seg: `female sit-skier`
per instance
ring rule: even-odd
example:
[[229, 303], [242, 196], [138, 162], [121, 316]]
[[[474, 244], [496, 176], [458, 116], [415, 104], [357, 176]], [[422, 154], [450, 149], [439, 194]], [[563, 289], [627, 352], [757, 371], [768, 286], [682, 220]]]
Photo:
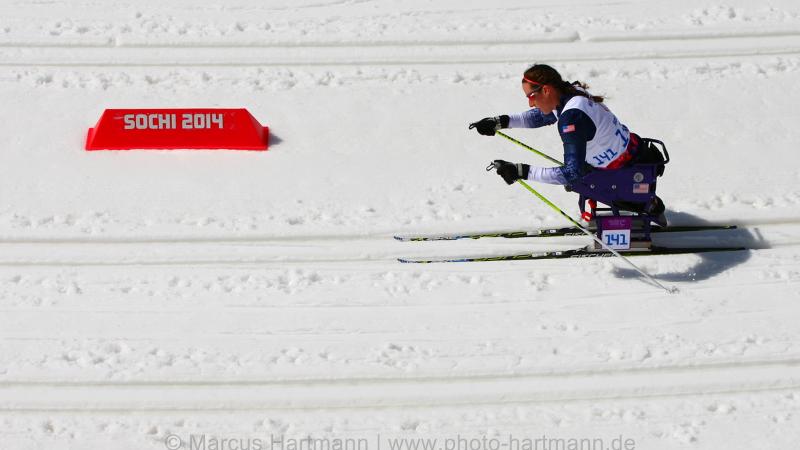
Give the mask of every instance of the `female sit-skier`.
[[[536, 128], [556, 123], [564, 147], [564, 165], [559, 167], [538, 167], [498, 160], [494, 161], [498, 173], [509, 185], [520, 179], [568, 186], [593, 170], [613, 170], [639, 162], [646, 163], [660, 162], [649, 145], [643, 144], [641, 138], [628, 130], [603, 103], [604, 97], [589, 94], [584, 83], [564, 81], [559, 73], [552, 67], [544, 64], [536, 64], [525, 70], [522, 80], [522, 88], [531, 109], [521, 113], [488, 117], [470, 124], [470, 129], [475, 128], [481, 135], [492, 136], [502, 128]], [[654, 217], [659, 225], [666, 226], [663, 202], [657, 196], [651, 204], [625, 205], [625, 209], [646, 213]]]

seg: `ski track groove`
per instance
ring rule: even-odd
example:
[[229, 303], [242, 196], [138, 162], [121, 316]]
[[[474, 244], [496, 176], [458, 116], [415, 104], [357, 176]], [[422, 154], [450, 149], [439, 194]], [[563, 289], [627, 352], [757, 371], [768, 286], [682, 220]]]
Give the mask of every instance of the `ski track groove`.
[[[275, 242], [340, 241], [380, 241], [391, 239], [396, 235], [401, 236], [421, 236], [438, 235], [435, 231], [423, 231], [411, 233], [400, 233], [396, 230], [383, 230], [370, 233], [351, 233], [264, 235], [242, 236], [218, 235], [196, 236], [144, 236], [140, 237], [102, 236], [90, 238], [52, 235], [54, 236], [21, 237], [6, 235], [0, 235], [0, 245], [9, 244], [168, 244], [198, 243], [213, 244], [254, 244]], [[696, 225], [711, 226], [736, 225], [739, 230], [756, 228], [760, 226], [795, 225], [800, 225], [800, 217], [789, 217], [761, 220], [739, 220], [722, 223], [711, 222], [695, 223], [675, 223], [674, 226], [692, 226]], [[559, 228], [569, 224], [552, 224], [539, 227], [521, 227], [514, 229], [468, 229], [461, 231], [448, 231], [441, 233], [448, 235], [482, 232], [500, 233], [521, 231], [525, 230]], [[547, 238], [535, 238], [544, 240]]]
[[[70, 268], [85, 267], [180, 267], [184, 268], [199, 267], [266, 266], [280, 264], [307, 264], [311, 263], [326, 264], [378, 262], [402, 264], [396, 260], [409, 255], [403, 254], [385, 256], [329, 259], [319, 258], [302, 258], [230, 260], [219, 259], [215, 260], [185, 260], [163, 261], [19, 261], [6, 261], [0, 262], [0, 267], [7, 268], [40, 267], [57, 268], [66, 267]], [[504, 254], [482, 253], [477, 253], [449, 255], [447, 259], [459, 259], [472, 256], [487, 257], [500, 256]], [[493, 263], [526, 263], [522, 261], [487, 261]], [[670, 256], [674, 257], [687, 256], [683, 255], [654, 255], [660, 257]], [[786, 247], [800, 245], [799, 241]], [[748, 249], [742, 251], [752, 251], [764, 249]], [[525, 251], [519, 251], [514, 254], [525, 254]], [[731, 253], [729, 252], [717, 252], [715, 254]], [[452, 263], [431, 263], [439, 265]], [[458, 264], [470, 264], [468, 263], [458, 262]], [[426, 258], [422, 254], [419, 258]], [[649, 255], [636, 256], [638, 258]]]
[[121, 48], [144, 49], [193, 48], [299, 48], [344, 47], [430, 46], [455, 47], [473, 45], [494, 46], [508, 44], [528, 44], [532, 41], [544, 43], [607, 42], [673, 41], [700, 40], [711, 40], [745, 38], [800, 37], [800, 30], [796, 27], [780, 26], [772, 29], [747, 27], [738, 29], [734, 28], [721, 28], [704, 30], [666, 29], [651, 31], [559, 31], [532, 36], [508, 37], [501, 39], [494, 39], [483, 37], [460, 36], [456, 39], [417, 39], [389, 38], [377, 40], [367, 40], [343, 39], [335, 40], [275, 41], [268, 43], [251, 40], [243, 40], [238, 42], [205, 40], [176, 42], [160, 42], [146, 39], [121, 39], [115, 36], [84, 38], [72, 41], [53, 41], [16, 39], [10, 38], [0, 42], [0, 48], [38, 48], [59, 47], [82, 48]]
[[[264, 66], [319, 65], [332, 66], [412, 64], [427, 65], [528, 62], [532, 53], [553, 62], [658, 59], [670, 59], [799, 54], [800, 50], [800, 32], [793, 30], [776, 30], [772, 33], [732, 32], [706, 35], [696, 33], [688, 39], [679, 35], [654, 33], [630, 36], [615, 34], [590, 33], [583, 39], [579, 34], [547, 37], [544, 41], [518, 40], [503, 40], [472, 42], [424, 41], [418, 42], [382, 42], [378, 41], [280, 44], [270, 46], [242, 43], [237, 45], [191, 44], [116, 45], [94, 42], [87, 45], [43, 45], [35, 42], [0, 45], [1, 66], [83, 67], [141, 66], [154, 67], [191, 66]], [[228, 50], [225, 58], [219, 59], [220, 49]], [[724, 41], [729, 45], [719, 46], [717, 41]], [[639, 46], [631, 44], [647, 43]]]
[[224, 411], [395, 408], [473, 405], [530, 404], [556, 402], [664, 398], [718, 394], [786, 391], [800, 388], [800, 359], [745, 364], [739, 363], [697, 366], [536, 374], [406, 378], [354, 378], [334, 380], [295, 380], [220, 382], [139, 382], [135, 383], [49, 382], [0, 382], [0, 412], [86, 411]]
[[[348, 241], [382, 240], [391, 239], [395, 236], [422, 236], [437, 235], [436, 231], [427, 230], [409, 233], [402, 233], [396, 230], [381, 230], [369, 233], [294, 234], [237, 236], [226, 235], [172, 236], [152, 236], [130, 237], [114, 236], [82, 237], [62, 236], [54, 235], [50, 236], [24, 237], [8, 235], [0, 235], [0, 245], [7, 244], [156, 244], [183, 243], [230, 244], [269, 242]], [[691, 223], [675, 222], [673, 226], [717, 226], [734, 225], [742, 229], [756, 228], [760, 226], [795, 225], [800, 225], [800, 217], [780, 217], [772, 219], [748, 220], [738, 220], [727, 222], [713, 222]], [[480, 232], [503, 233], [527, 230], [559, 228], [570, 224], [550, 224], [537, 227], [521, 227], [513, 229], [477, 229], [473, 228], [455, 231], [442, 231], [447, 235]]]
[[259, 380], [255, 379], [220, 381], [192, 380], [167, 382], [155, 380], [131, 381], [51, 380], [24, 381], [20, 380], [0, 380], [0, 389], [15, 386], [73, 387], [126, 387], [131, 386], [184, 387], [199, 386], [203, 387], [226, 386], [342, 385], [347, 384], [395, 384], [418, 383], [487, 381], [496, 380], [527, 380], [536, 378], [589, 377], [600, 375], [609, 376], [627, 374], [639, 375], [643, 377], [672, 372], [696, 372], [745, 368], [790, 367], [800, 370], [800, 357], [795, 358], [770, 359], [747, 361], [731, 361], [695, 364], [680, 364], [649, 367], [595, 368], [582, 368], [563, 370], [540, 369], [530, 373], [454, 375], [393, 377], [304, 378], [292, 378], [269, 380]]

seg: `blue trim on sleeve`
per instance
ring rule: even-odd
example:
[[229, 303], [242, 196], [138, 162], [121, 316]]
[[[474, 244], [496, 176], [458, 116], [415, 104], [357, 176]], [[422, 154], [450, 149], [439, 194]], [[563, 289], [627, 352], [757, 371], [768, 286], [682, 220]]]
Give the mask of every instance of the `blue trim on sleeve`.
[[551, 112], [550, 114], [543, 114], [538, 108], [534, 108], [521, 113], [509, 115], [509, 128], [538, 128], [556, 123], [558, 120], [555, 114]]
[[565, 164], [560, 168], [564, 177], [569, 184], [580, 178], [588, 172], [585, 170], [586, 144], [585, 140], [580, 142], [574, 142], [564, 143], [564, 156]]
[[593, 138], [596, 132], [596, 127], [591, 119], [587, 114], [580, 110], [576, 109], [569, 109], [561, 114], [558, 121], [558, 130], [563, 142], [564, 150], [564, 165], [562, 168], [563, 174], [568, 183], [572, 183], [587, 173], [586, 166], [586, 152], [587, 142]]

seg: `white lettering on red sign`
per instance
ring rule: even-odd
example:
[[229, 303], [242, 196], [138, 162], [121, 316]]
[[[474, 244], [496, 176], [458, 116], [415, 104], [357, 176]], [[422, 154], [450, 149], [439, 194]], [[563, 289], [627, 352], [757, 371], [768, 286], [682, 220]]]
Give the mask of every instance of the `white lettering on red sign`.
[[213, 128], [224, 129], [223, 113], [187, 113], [181, 114], [181, 119], [179, 123], [175, 114], [161, 114], [154, 113], [150, 114], [127, 114], [123, 116], [124, 130], [155, 130], [192, 129], [211, 129]]
[[217, 128], [222, 129], [223, 127], [223, 115], [214, 113], [198, 113], [194, 114], [182, 114], [182, 129], [212, 129], [215, 124]]

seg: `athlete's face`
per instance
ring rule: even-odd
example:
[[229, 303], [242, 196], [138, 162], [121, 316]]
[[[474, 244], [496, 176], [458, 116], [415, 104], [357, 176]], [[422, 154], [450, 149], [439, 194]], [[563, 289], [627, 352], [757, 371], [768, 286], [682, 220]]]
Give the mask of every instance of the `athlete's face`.
[[522, 84], [523, 91], [528, 99], [529, 106], [533, 108], [537, 108], [545, 114], [551, 113], [558, 105], [558, 95], [555, 89], [549, 85], [534, 85], [524, 81]]

